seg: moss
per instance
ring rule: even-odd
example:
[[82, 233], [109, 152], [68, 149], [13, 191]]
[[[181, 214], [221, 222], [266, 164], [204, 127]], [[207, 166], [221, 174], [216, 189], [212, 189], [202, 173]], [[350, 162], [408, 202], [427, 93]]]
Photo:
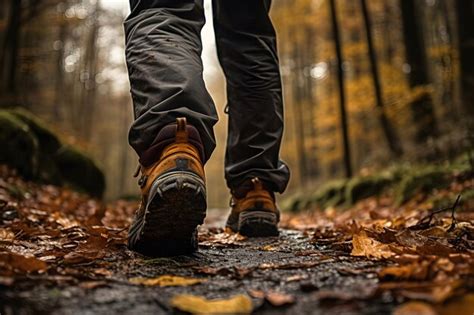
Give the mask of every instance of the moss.
[[49, 129], [46, 124], [39, 119], [32, 113], [26, 110], [21, 108], [17, 108], [8, 112], [19, 120], [28, 125], [31, 130], [36, 136], [39, 144], [40, 150], [46, 153], [53, 154], [62, 147], [61, 142], [54, 132]]
[[58, 136], [48, 128], [46, 124], [42, 122], [31, 113], [22, 109], [0, 110], [0, 145], [2, 149], [0, 153], [0, 163], [6, 164], [18, 170], [19, 174], [26, 178], [56, 185], [67, 185], [96, 197], [101, 197], [105, 189], [105, 181], [104, 174], [90, 158], [76, 149], [62, 144]]
[[306, 203], [307, 198], [304, 193], [299, 192], [286, 197], [280, 202], [279, 201], [279, 206], [282, 211], [295, 212], [297, 212], [303, 209], [302, 205]]
[[418, 193], [428, 193], [434, 189], [445, 187], [449, 184], [449, 175], [451, 175], [451, 171], [447, 167], [432, 166], [419, 169], [415, 169], [405, 175], [399, 183], [396, 193], [396, 200], [397, 204], [401, 204], [410, 199]]
[[26, 178], [33, 178], [36, 176], [38, 168], [39, 152], [37, 139], [30, 129], [28, 125], [24, 123], [13, 115], [5, 111], [0, 111], [0, 145], [2, 149], [0, 151], [0, 163], [9, 165], [17, 169], [20, 174]]
[[96, 197], [102, 197], [105, 189], [105, 178], [103, 173], [97, 166], [94, 161], [81, 152], [74, 148], [69, 146], [63, 146], [54, 156], [54, 160], [64, 182], [75, 189], [89, 194]]
[[359, 177], [355, 177], [350, 180], [347, 184], [345, 191], [345, 200], [347, 205], [351, 205], [362, 199], [374, 196], [378, 196], [384, 191], [392, 184], [393, 180], [391, 176], [386, 175], [378, 175]]
[[310, 197], [311, 203], [316, 205], [321, 208], [325, 208], [338, 205], [344, 203], [345, 200], [344, 195], [344, 191], [348, 180], [334, 180], [326, 183], [319, 189]]

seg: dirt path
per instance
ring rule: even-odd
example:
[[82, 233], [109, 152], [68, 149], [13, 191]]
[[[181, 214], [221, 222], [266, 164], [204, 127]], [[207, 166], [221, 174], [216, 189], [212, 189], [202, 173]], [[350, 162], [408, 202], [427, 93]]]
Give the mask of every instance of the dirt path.
[[0, 179], [0, 314], [161, 314], [208, 308], [259, 314], [379, 314], [444, 314], [474, 315], [474, 209], [472, 201], [464, 202], [456, 196], [473, 190], [474, 181], [470, 179], [454, 184], [448, 190], [436, 192], [438, 196], [445, 196], [452, 205], [436, 212], [426, 196], [420, 196], [402, 206], [395, 206], [389, 197], [367, 199], [344, 211], [335, 209], [283, 215], [280, 237], [247, 239], [237, 234], [224, 233], [223, 226], [228, 211], [210, 210], [205, 225], [200, 228], [200, 250], [195, 255], [152, 259], [133, 253], [126, 248], [126, 229], [137, 206], [136, 202], [119, 201], [107, 206], [69, 190], [25, 182], [17, 177], [4, 174]]
[[[210, 217], [213, 223], [202, 227], [200, 249], [196, 255], [170, 258], [146, 259], [124, 249], [120, 255], [115, 252], [102, 258], [103, 262], [91, 262], [76, 266], [81, 274], [66, 276], [45, 276], [26, 277], [18, 281], [12, 290], [2, 290], [3, 307], [5, 314], [110, 314], [114, 313], [129, 314], [152, 314], [169, 313], [173, 308], [168, 304], [173, 295], [186, 293], [213, 298], [229, 298], [240, 293], [251, 296], [255, 312], [263, 314], [289, 314], [326, 313], [331, 310], [338, 314], [387, 313], [395, 306], [390, 298], [374, 302], [370, 297], [374, 296], [377, 286], [377, 264], [368, 260], [349, 256], [345, 253], [316, 247], [309, 241], [309, 237], [302, 232], [293, 230], [282, 230], [280, 237], [252, 239], [243, 239], [220, 232], [221, 222], [225, 215], [224, 211], [212, 211]], [[129, 283], [129, 279], [136, 277], [154, 278], [165, 274], [203, 279], [207, 282], [190, 286], [176, 287], [141, 286]], [[100, 265], [108, 265], [106, 270]]]

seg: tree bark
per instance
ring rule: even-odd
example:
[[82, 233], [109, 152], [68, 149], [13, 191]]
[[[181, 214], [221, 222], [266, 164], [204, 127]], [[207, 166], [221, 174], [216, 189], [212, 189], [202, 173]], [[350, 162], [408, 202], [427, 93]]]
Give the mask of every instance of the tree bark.
[[21, 15], [22, 1], [20, 0], [11, 0], [10, 11], [4, 43], [2, 49], [2, 58], [0, 61], [1, 68], [0, 77], [0, 91], [2, 95], [15, 95], [17, 91], [16, 81], [18, 65], [18, 59], [20, 36]]
[[[400, 4], [402, 16], [402, 26], [405, 48], [406, 60], [410, 67], [408, 81], [411, 88], [429, 85], [431, 83], [429, 77], [426, 50], [421, 23], [417, 10], [416, 1], [410, 0], [400, 0]], [[416, 131], [415, 141], [418, 143], [425, 143], [430, 136], [436, 136], [438, 132], [432, 97], [429, 93], [422, 93], [420, 97], [413, 101], [411, 105], [412, 116]]]
[[460, 68], [461, 98], [465, 113], [469, 115], [471, 119], [471, 129], [472, 127], [472, 117], [474, 117], [474, 1], [470, 0], [456, 0], [457, 21], [458, 37], [458, 44]]
[[371, 75], [373, 82], [376, 104], [379, 110], [378, 113], [380, 124], [384, 134], [385, 139], [392, 154], [396, 156], [402, 156], [403, 151], [393, 126], [385, 114], [381, 83], [379, 75], [377, 59], [375, 50], [372, 39], [372, 28], [366, 0], [361, 0], [361, 5], [366, 33], [366, 37], [369, 55], [369, 59], [371, 68]]
[[337, 11], [336, 7], [335, 0], [330, 0], [330, 12], [332, 28], [334, 36], [335, 49], [337, 66], [337, 71], [339, 94], [340, 116], [341, 127], [342, 131], [343, 147], [344, 158], [345, 176], [349, 179], [352, 175], [352, 169], [350, 147], [348, 132], [348, 122], [346, 110], [346, 102], [345, 95], [343, 62], [342, 57], [342, 43], [340, 37], [339, 26], [337, 18]]

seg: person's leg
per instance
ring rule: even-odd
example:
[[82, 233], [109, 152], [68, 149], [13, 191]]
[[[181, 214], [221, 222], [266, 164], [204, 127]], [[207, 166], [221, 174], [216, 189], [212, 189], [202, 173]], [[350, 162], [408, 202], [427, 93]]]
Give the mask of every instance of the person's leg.
[[233, 190], [245, 183], [249, 183], [252, 178], [258, 177], [269, 190], [282, 193], [285, 189], [289, 179], [289, 168], [278, 158], [283, 130], [283, 110], [281, 81], [278, 62], [275, 31], [268, 15], [271, 0], [213, 0], [213, 7], [214, 23], [218, 56], [226, 76], [229, 120], [227, 145], [225, 163], [225, 175], [229, 187]]
[[175, 122], [178, 117], [187, 117], [187, 122], [198, 130], [204, 149], [204, 163], [209, 158], [215, 147], [213, 126], [217, 121], [217, 114], [212, 100], [205, 87], [202, 75], [203, 68], [200, 56], [202, 48], [200, 36], [200, 32], [205, 20], [202, 0], [130, 0], [131, 13], [125, 22], [126, 48], [126, 60], [129, 73], [134, 109], [135, 120], [129, 132], [129, 142], [141, 158], [145, 155], [149, 159], [147, 152], [156, 142], [158, 133], [166, 126]]
[[138, 182], [141, 189], [142, 199], [129, 230], [128, 237], [128, 248], [146, 255], [153, 256], [174, 255], [192, 252], [197, 249], [197, 226], [203, 223], [206, 213], [206, 191], [203, 165], [210, 156], [215, 146], [214, 134], [212, 128], [217, 119], [213, 103], [205, 87], [202, 72], [200, 31], [204, 23], [204, 14], [202, 0], [131, 0], [131, 13], [125, 22], [126, 40], [126, 56], [129, 73], [135, 113], [135, 120], [129, 134], [130, 143], [140, 156], [141, 174]]

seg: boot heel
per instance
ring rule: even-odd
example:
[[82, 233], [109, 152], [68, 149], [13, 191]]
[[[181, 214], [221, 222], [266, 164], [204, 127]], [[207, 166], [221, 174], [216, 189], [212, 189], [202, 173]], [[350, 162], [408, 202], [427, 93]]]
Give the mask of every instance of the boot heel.
[[271, 212], [263, 211], [253, 211], [251, 210], [242, 212], [239, 217], [239, 229], [240, 234], [251, 237], [279, 236], [279, 232], [277, 227], [278, 223], [278, 219], [276, 214]]

